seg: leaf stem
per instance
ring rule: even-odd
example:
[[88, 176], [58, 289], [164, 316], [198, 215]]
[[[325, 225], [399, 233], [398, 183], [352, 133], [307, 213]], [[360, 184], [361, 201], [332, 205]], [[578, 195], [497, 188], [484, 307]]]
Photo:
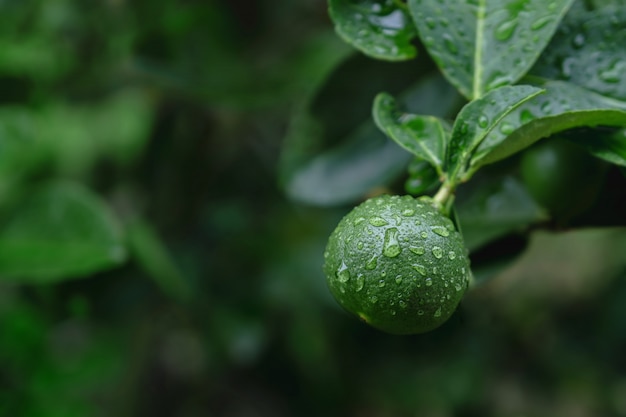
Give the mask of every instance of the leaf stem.
[[446, 209], [447, 211], [448, 206], [448, 202], [453, 196], [454, 189], [454, 185], [447, 181], [442, 184], [442, 185], [437, 192], [433, 198], [433, 200], [437, 206], [441, 209]]
[[399, 8], [403, 10], [408, 11], [408, 7], [406, 3], [405, 3], [401, 0], [393, 0], [393, 3]]

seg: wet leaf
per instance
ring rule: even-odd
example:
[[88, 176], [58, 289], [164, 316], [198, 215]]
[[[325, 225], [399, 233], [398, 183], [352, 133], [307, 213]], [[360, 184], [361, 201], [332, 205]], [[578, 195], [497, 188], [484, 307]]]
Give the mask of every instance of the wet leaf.
[[542, 81], [534, 79], [538, 85], [546, 89], [546, 93], [531, 101], [525, 103], [500, 121], [496, 129], [492, 130], [480, 146], [472, 158], [471, 165], [471, 171], [475, 171], [479, 167], [505, 158], [529, 146], [541, 138], [547, 137], [554, 133], [576, 127], [604, 125], [609, 126], [626, 126], [626, 104], [616, 101], [563, 81]]
[[450, 129], [444, 121], [434, 116], [419, 115], [408, 113], [403, 113], [397, 110], [396, 102], [393, 97], [385, 93], [381, 93], [376, 98], [374, 103], [373, 114], [377, 126], [399, 145], [414, 155], [427, 161], [436, 169], [439, 176], [443, 175], [442, 168], [446, 151], [446, 144], [450, 134]]
[[393, 0], [329, 0], [329, 11], [337, 32], [343, 39], [367, 55], [374, 58], [395, 61], [411, 59], [416, 56], [417, 51], [410, 41], [418, 35], [406, 9], [398, 6]]
[[448, 79], [470, 100], [480, 97], [489, 91], [501, 86], [515, 83], [529, 70], [549, 41], [563, 16], [574, 0], [555, 0], [548, 3], [541, 0], [507, 0], [503, 1], [481, 0], [464, 1], [448, 0], [409, 0], [408, 4], [421, 39], [432, 56]]
[[454, 180], [459, 179], [464, 180], [468, 179], [467, 170], [473, 154], [489, 134], [506, 116], [524, 103], [543, 92], [540, 88], [524, 85], [519, 86], [505, 86], [489, 92], [483, 97], [467, 104], [460, 112], [454, 124], [447, 159], [447, 166], [448, 178]]
[[544, 78], [565, 80], [606, 96], [621, 100], [626, 101], [626, 33], [626, 9], [622, 7], [610, 7], [592, 11], [570, 13], [566, 16], [548, 47], [538, 60], [530, 73]]

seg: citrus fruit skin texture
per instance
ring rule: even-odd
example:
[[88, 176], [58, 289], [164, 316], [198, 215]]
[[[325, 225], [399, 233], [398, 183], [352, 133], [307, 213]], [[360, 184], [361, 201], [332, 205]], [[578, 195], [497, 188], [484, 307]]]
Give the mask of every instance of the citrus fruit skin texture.
[[413, 334], [427, 332], [443, 324], [454, 312], [468, 286], [471, 274], [469, 260], [461, 235], [456, 230], [452, 222], [435, 208], [428, 197], [417, 199], [410, 196], [392, 196], [384, 195], [367, 200], [356, 207], [342, 219], [329, 238], [325, 253], [324, 270], [330, 290], [341, 306], [377, 329], [394, 334]]

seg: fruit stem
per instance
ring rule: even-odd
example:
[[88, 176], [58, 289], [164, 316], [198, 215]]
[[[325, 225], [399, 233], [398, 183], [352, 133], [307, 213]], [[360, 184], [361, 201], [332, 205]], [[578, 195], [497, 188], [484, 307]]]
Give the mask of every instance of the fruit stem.
[[437, 192], [433, 198], [433, 200], [440, 209], [448, 207], [448, 202], [453, 196], [454, 186], [448, 182], [444, 182]]

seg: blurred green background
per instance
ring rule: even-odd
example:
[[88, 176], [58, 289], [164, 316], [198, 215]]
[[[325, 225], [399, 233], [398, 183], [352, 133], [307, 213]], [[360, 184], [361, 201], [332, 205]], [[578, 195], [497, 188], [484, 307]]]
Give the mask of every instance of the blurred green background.
[[[153, 417], [408, 416], [626, 416], [626, 242], [624, 229], [602, 227], [601, 204], [613, 206], [611, 224], [624, 224], [624, 178], [615, 168], [608, 173], [607, 194], [578, 224], [591, 227], [552, 231], [539, 227], [525, 228], [503, 246], [517, 247], [521, 256], [504, 270], [500, 268], [511, 256], [496, 245], [472, 252], [477, 275], [500, 275], [469, 293], [451, 320], [435, 332], [409, 337], [394, 337], [375, 331], [342, 312], [327, 290], [321, 270], [323, 247], [332, 228], [357, 200], [348, 184], [355, 176], [366, 179], [367, 192], [402, 192], [408, 157], [368, 125], [372, 95], [379, 91], [400, 92], [434, 67], [423, 52], [418, 60], [400, 64], [378, 63], [356, 53], [333, 33], [324, 0], [0, 0], [0, 416], [33, 417], [149, 416]], [[331, 182], [312, 165], [308, 175], [297, 177], [301, 167], [345, 136], [360, 138], [371, 138], [356, 150], [380, 155], [380, 170], [365, 157], [337, 174], [346, 181]], [[450, 88], [435, 80], [429, 83], [434, 97]], [[533, 204], [530, 218], [544, 222], [546, 214]], [[499, 201], [486, 197], [480, 203], [503, 211]], [[330, 154], [333, 164], [346, 156], [341, 151]], [[488, 230], [492, 225], [478, 219], [475, 228]], [[444, 105], [458, 109], [454, 96]]]

